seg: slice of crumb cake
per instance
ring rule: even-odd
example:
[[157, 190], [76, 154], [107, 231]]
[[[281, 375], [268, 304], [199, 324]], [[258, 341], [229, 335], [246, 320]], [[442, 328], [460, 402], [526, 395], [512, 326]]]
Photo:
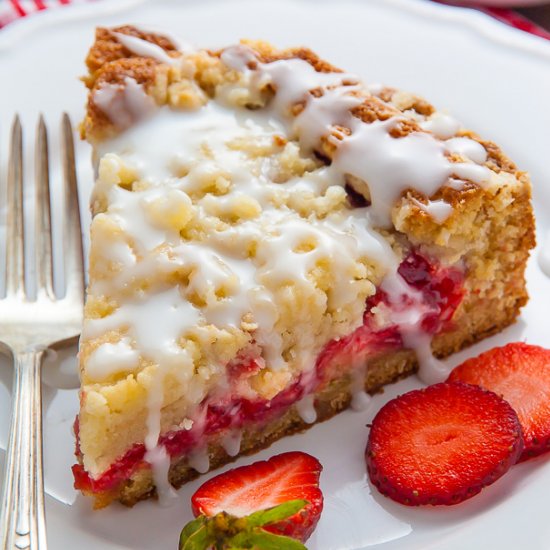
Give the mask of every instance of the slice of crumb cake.
[[74, 468], [76, 487], [103, 506], [116, 499], [128, 505], [155, 494], [167, 499], [173, 489], [199, 474], [329, 417], [349, 406], [363, 408], [371, 391], [417, 370], [428, 383], [446, 375], [436, 357], [443, 357], [512, 323], [526, 300], [524, 269], [534, 238], [529, 179], [493, 143], [484, 141], [420, 98], [390, 88], [365, 86], [355, 75], [341, 72], [306, 49], [277, 50], [265, 43], [249, 42], [215, 51], [180, 48], [173, 39], [132, 28], [99, 29], [87, 59], [89, 96], [82, 134], [93, 146], [98, 178], [93, 192], [89, 286], [80, 348], [81, 406], [76, 426], [78, 463]]

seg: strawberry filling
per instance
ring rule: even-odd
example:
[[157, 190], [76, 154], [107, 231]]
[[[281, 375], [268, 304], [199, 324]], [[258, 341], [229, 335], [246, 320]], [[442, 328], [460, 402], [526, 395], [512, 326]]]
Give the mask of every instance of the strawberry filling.
[[[375, 326], [373, 309], [383, 304], [389, 307], [408, 307], [407, 297], [403, 297], [403, 304], [389, 304], [388, 295], [381, 289], [367, 301], [363, 325], [348, 336], [328, 343], [318, 357], [316, 362], [315, 375], [306, 381], [300, 377], [287, 388], [270, 400], [251, 400], [240, 397], [234, 397], [223, 401], [205, 402], [202, 407], [207, 407], [206, 418], [201, 430], [176, 430], [160, 437], [159, 444], [164, 446], [171, 457], [183, 456], [192, 450], [204, 435], [212, 436], [230, 428], [237, 429], [245, 425], [266, 423], [280, 415], [306, 394], [317, 389], [323, 384], [342, 374], [342, 369], [349, 369], [380, 353], [401, 347], [402, 341], [398, 326], [394, 325], [380, 329]], [[403, 261], [398, 270], [403, 279], [420, 295], [427, 312], [421, 320], [422, 329], [430, 335], [446, 330], [465, 293], [463, 286], [463, 273], [456, 268], [443, 268], [417, 252], [411, 252]], [[73, 465], [75, 488], [86, 492], [100, 493], [114, 490], [137, 469], [149, 466], [145, 459], [145, 445], [136, 444], [111, 465], [109, 469], [96, 479], [92, 478], [80, 464]], [[254, 373], [259, 367], [255, 361], [248, 359], [239, 370], [239, 365], [231, 365], [231, 371]], [[80, 455], [78, 440], [78, 418], [75, 423], [77, 442], [76, 455]]]

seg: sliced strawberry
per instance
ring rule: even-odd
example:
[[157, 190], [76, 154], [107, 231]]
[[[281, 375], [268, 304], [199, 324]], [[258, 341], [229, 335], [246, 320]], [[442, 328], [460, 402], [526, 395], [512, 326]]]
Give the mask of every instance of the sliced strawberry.
[[265, 527], [268, 531], [304, 541], [309, 537], [317, 525], [323, 506], [323, 496], [319, 487], [319, 479], [322, 467], [318, 460], [304, 452], [288, 452], [273, 457], [266, 461], [261, 461], [225, 472], [209, 480], [200, 487], [192, 497], [192, 509], [195, 516], [203, 515], [211, 517], [223, 512], [239, 517], [244, 517], [258, 511], [273, 507], [292, 500], [305, 500], [308, 504], [297, 513], [284, 520]]
[[441, 383], [419, 390], [411, 391], [388, 402], [378, 413], [373, 421], [366, 451], [367, 469], [371, 480], [381, 493], [398, 502], [408, 505], [438, 504], [449, 505], [456, 504], [473, 496], [503, 475], [515, 462], [523, 450], [521, 428], [517, 416], [508, 403], [493, 393], [476, 386], [459, 383]]
[[449, 376], [449, 381], [460, 381], [481, 386], [496, 393], [508, 401], [515, 410], [522, 426], [525, 448], [518, 461], [522, 461], [550, 450], [550, 351], [541, 347], [522, 343], [512, 343], [503, 347], [495, 348], [465, 362], [455, 368]]

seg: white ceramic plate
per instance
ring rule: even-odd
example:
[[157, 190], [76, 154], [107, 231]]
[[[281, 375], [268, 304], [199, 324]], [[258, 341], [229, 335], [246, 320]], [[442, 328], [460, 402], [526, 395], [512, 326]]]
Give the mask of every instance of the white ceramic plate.
[[[54, 129], [63, 110], [68, 110], [76, 122], [82, 117], [85, 92], [76, 77], [83, 73], [83, 59], [92, 40], [94, 26], [130, 22], [172, 30], [187, 41], [206, 46], [224, 45], [243, 37], [264, 38], [282, 46], [306, 44], [336, 64], [361, 75], [369, 82], [382, 82], [417, 92], [456, 115], [465, 125], [500, 143], [515, 161], [533, 176], [540, 241], [550, 225], [550, 186], [547, 181], [550, 74], [550, 43], [508, 28], [479, 13], [418, 0], [356, 0], [307, 2], [303, 0], [169, 1], [113, 0], [39, 15], [0, 31], [0, 142], [6, 150], [9, 123], [14, 113], [19, 111], [27, 128], [34, 126], [38, 112], [43, 112]], [[284, 451], [302, 449], [318, 457], [325, 467], [321, 484], [326, 498], [325, 511], [308, 547], [316, 550], [373, 548], [394, 549], [483, 549], [487, 548], [544, 550], [550, 548], [550, 529], [548, 519], [548, 488], [550, 484], [550, 460], [542, 458], [514, 467], [508, 475], [473, 499], [455, 507], [414, 509], [398, 505], [372, 491], [366, 479], [363, 454], [367, 436], [366, 424], [386, 400], [419, 385], [414, 377], [388, 388], [384, 394], [375, 397], [369, 410], [363, 413], [346, 412], [302, 435], [285, 439], [253, 457], [240, 459], [240, 465]], [[176, 549], [180, 527], [191, 518], [189, 497], [202, 481], [192, 482], [179, 491], [179, 499], [172, 508], [164, 509], [154, 502], [141, 503], [131, 510], [116, 506], [93, 513], [89, 502], [72, 490], [73, 437], [71, 427], [77, 408], [74, 348], [52, 360], [46, 370], [45, 405], [45, 455], [48, 538], [51, 549]], [[538, 249], [529, 264], [528, 277], [531, 300], [518, 324], [448, 360], [449, 368], [471, 355], [514, 339], [550, 345], [547, 301], [550, 294], [550, 280], [543, 275], [537, 264]], [[5, 447], [9, 422], [11, 375], [7, 361], [0, 359], [0, 447]], [[86, 202], [91, 180], [88, 146], [80, 143], [78, 153], [82, 200]], [[59, 192], [59, 165], [54, 162], [51, 170]]]

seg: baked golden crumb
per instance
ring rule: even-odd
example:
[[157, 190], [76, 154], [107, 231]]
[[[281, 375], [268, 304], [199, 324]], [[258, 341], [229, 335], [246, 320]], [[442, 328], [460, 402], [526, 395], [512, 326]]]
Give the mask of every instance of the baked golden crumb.
[[180, 49], [174, 39], [125, 26], [98, 30], [87, 59], [89, 96], [81, 135], [93, 145], [98, 177], [93, 192], [89, 285], [80, 350], [81, 380], [77, 487], [104, 505], [116, 498], [127, 505], [167, 489], [167, 474], [174, 487], [241, 454], [254, 452], [281, 437], [328, 418], [347, 407], [358, 392], [373, 391], [415, 370], [419, 359], [422, 372], [436, 376], [439, 366], [429, 355], [446, 356], [512, 323], [527, 300], [523, 270], [535, 239], [529, 179], [498, 149], [415, 95], [387, 87], [367, 86], [303, 48], [279, 50], [266, 43], [249, 41], [218, 51]]

